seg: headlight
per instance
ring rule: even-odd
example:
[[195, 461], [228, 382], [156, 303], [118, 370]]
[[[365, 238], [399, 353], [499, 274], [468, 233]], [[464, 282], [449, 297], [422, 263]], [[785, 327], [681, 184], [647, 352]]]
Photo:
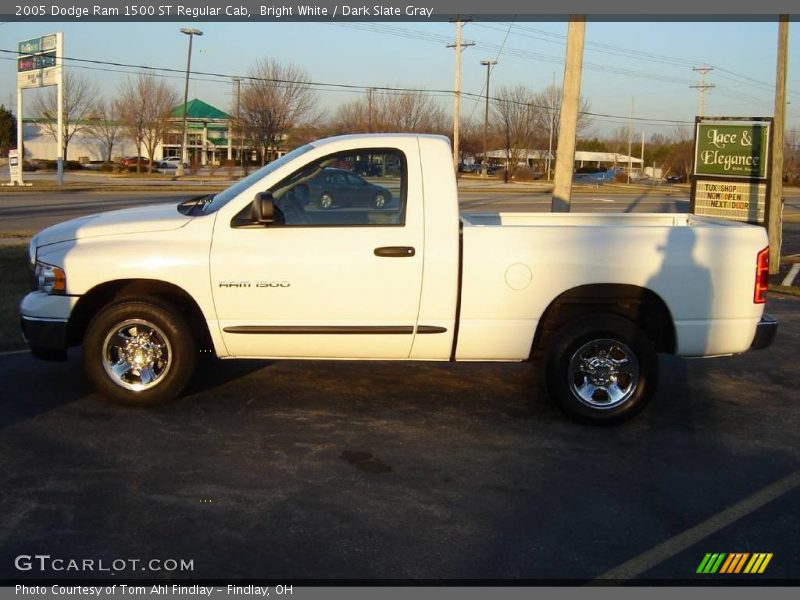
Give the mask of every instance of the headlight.
[[35, 235], [31, 240], [29, 244], [29, 248], [28, 252], [29, 258], [29, 266], [32, 272], [35, 267], [37, 248], [37, 243]]
[[59, 267], [40, 262], [36, 262], [34, 278], [35, 284], [38, 291], [46, 293], [63, 294], [66, 289], [66, 276], [64, 270]]

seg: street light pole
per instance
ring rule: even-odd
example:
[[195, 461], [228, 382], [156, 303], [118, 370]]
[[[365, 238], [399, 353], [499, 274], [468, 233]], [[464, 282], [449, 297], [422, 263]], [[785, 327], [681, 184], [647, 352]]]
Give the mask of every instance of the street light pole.
[[184, 176], [184, 162], [186, 162], [187, 150], [187, 108], [188, 98], [189, 76], [191, 64], [192, 44], [193, 36], [203, 36], [202, 30], [191, 28], [181, 28], [180, 32], [189, 36], [189, 41], [187, 63], [185, 82], [184, 100], [183, 111], [182, 134], [181, 159], [178, 165], [176, 173], [177, 176]]
[[241, 122], [241, 96], [240, 92], [241, 84], [241, 78], [235, 76], [232, 80], [236, 82], [237, 90], [236, 96], [237, 106], [236, 118], [237, 122], [237, 128], [239, 139], [238, 149], [240, 165], [243, 175], [244, 173], [243, 139], [243, 128]]
[[497, 61], [489, 60], [482, 60], [480, 64], [487, 67], [486, 82], [485, 112], [483, 138], [483, 157], [481, 173], [481, 177], [486, 177], [488, 168], [487, 151], [488, 153], [488, 124], [489, 102], [490, 73], [493, 65], [497, 64]]

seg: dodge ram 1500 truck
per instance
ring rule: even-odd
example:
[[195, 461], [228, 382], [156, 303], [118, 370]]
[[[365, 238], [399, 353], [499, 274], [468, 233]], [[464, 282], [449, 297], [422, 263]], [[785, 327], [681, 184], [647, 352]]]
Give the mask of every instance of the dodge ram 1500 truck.
[[112, 401], [146, 406], [175, 398], [187, 384], [200, 351], [211, 351], [221, 358], [382, 359], [482, 361], [519, 361], [541, 356], [549, 393], [566, 413], [582, 420], [617, 421], [637, 413], [654, 393], [658, 372], [657, 351], [691, 357], [736, 354], [771, 344], [778, 323], [763, 314], [768, 274], [767, 236], [761, 227], [682, 214], [460, 214], [449, 141], [439, 136], [382, 134], [332, 137], [300, 147], [219, 193], [173, 205], [148, 206], [81, 217], [43, 230], [32, 239], [29, 254], [36, 288], [21, 302], [22, 329], [34, 356], [63, 360], [67, 348], [82, 344], [84, 368], [95, 388]]

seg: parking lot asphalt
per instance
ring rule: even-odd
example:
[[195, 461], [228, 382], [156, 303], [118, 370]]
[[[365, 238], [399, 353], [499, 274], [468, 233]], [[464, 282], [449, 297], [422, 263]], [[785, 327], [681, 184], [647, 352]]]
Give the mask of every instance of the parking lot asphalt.
[[[26, 353], [0, 355], [0, 578], [8, 582], [47, 578], [109, 578], [109, 573], [17, 571], [15, 557], [38, 554], [77, 559], [192, 559], [192, 572], [120, 571], [115, 578], [253, 578], [289, 581], [341, 579], [559, 581], [588, 582], [611, 571], [614, 580], [731, 583], [746, 581], [800, 581], [800, 476], [800, 418], [796, 358], [800, 352], [800, 300], [773, 295], [767, 309], [782, 321], [777, 340], [771, 348], [737, 357], [689, 361], [662, 356], [661, 386], [653, 404], [634, 421], [615, 427], [590, 427], [569, 422], [544, 398], [537, 363], [505, 364], [208, 361], [202, 365], [189, 391], [176, 402], [156, 409], [136, 410], [107, 405], [87, 387], [76, 351], [67, 363], [37, 362]], [[774, 555], [764, 575], [695, 575], [706, 552], [768, 552]]]

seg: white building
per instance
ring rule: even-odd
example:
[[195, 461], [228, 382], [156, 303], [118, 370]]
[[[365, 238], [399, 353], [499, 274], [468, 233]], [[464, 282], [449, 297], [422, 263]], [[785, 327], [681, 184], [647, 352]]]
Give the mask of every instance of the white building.
[[[187, 102], [187, 143], [188, 161], [204, 166], [208, 164], [216, 165], [227, 159], [239, 160], [238, 139], [234, 142], [231, 130], [232, 120], [228, 114], [198, 99]], [[41, 119], [25, 118], [23, 125], [23, 137], [24, 159], [56, 160], [57, 156], [57, 142], [49, 129], [54, 129], [43, 124]], [[106, 144], [86, 129], [79, 129], [71, 138], [67, 148], [66, 160], [81, 161], [105, 161], [107, 154]], [[183, 104], [172, 109], [173, 128], [157, 146], [154, 152], [154, 160], [180, 155], [182, 136]], [[112, 162], [124, 156], [148, 156], [145, 148], [137, 149], [133, 141], [124, 136], [124, 132], [121, 128], [112, 149]], [[244, 147], [244, 153], [250, 152], [249, 147]]]
[[[609, 152], [575, 151], [575, 168], [592, 167], [617, 167], [627, 171], [630, 164], [633, 171], [640, 170], [642, 163], [641, 159], [622, 154]], [[525, 150], [512, 150], [511, 154], [523, 157], [519, 162], [519, 166], [527, 166], [532, 167], [536, 164], [543, 164], [547, 159], [548, 151], [544, 150], [527, 149]], [[507, 154], [505, 150], [495, 150], [486, 152], [490, 163], [499, 166], [507, 166]], [[551, 160], [555, 161], [554, 155]]]

